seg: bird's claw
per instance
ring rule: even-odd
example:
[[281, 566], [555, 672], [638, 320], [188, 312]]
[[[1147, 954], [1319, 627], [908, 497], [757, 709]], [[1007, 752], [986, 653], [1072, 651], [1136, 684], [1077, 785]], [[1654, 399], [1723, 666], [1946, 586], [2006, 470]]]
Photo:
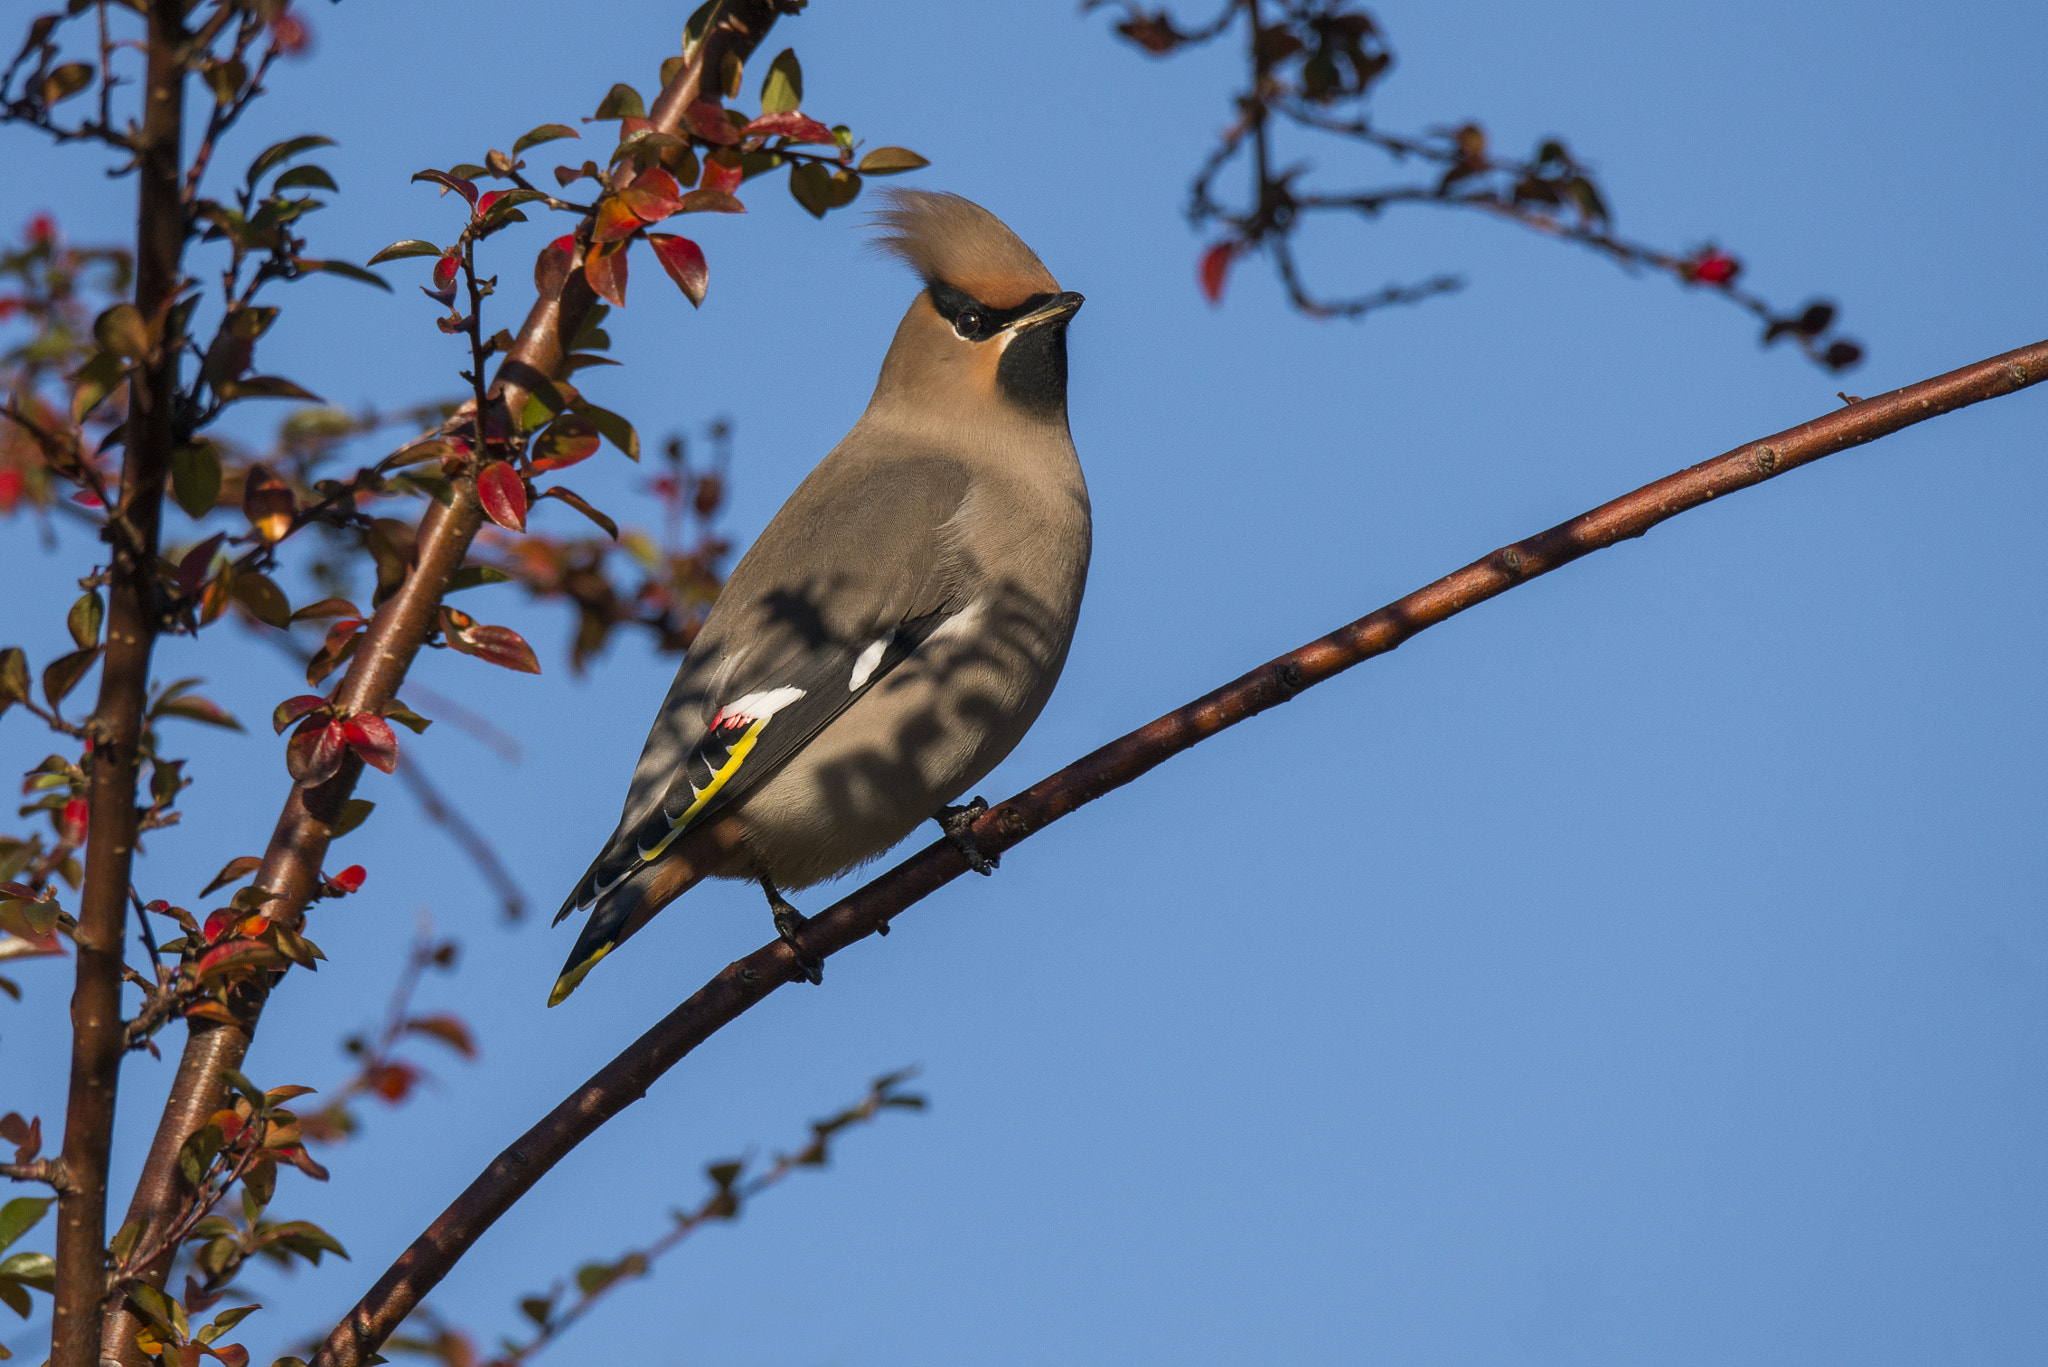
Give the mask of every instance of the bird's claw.
[[799, 934], [809, 919], [785, 900], [768, 880], [762, 879], [762, 885], [770, 902], [773, 921], [779, 938], [790, 948], [795, 959], [799, 976], [813, 985], [822, 985], [822, 959], [808, 954], [800, 942]]
[[999, 866], [999, 856], [984, 855], [979, 849], [972, 831], [973, 824], [988, 810], [988, 803], [977, 795], [964, 805], [944, 807], [933, 819], [941, 826], [947, 838], [960, 852], [974, 871], [984, 876], [992, 875]]

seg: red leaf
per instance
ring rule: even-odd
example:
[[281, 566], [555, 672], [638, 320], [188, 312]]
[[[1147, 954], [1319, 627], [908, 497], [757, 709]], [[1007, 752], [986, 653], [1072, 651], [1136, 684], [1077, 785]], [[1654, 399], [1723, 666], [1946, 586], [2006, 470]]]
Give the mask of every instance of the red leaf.
[[364, 628], [364, 620], [357, 618], [344, 618], [334, 622], [327, 634], [322, 649], [330, 653], [337, 654], [345, 646], [355, 634]]
[[691, 131], [704, 141], [721, 146], [734, 145], [741, 141], [741, 137], [726, 117], [726, 112], [719, 104], [700, 100], [690, 105], [685, 113], [685, 122]]
[[836, 141], [830, 129], [816, 120], [797, 111], [764, 114], [750, 121], [742, 131], [745, 136], [778, 136], [787, 137], [796, 143], [834, 145]]
[[1199, 280], [1201, 291], [1211, 304], [1219, 303], [1223, 293], [1227, 275], [1233, 260], [1239, 249], [1237, 242], [1225, 241], [1212, 246], [1201, 258], [1199, 269]]
[[701, 305], [708, 287], [708, 264], [700, 247], [690, 239], [670, 234], [650, 234], [648, 240], [662, 266], [694, 306]]
[[188, 595], [196, 592], [205, 581], [214, 556], [225, 537], [225, 533], [217, 533], [192, 548], [180, 560], [177, 571], [177, 583], [181, 592]]
[[415, 174], [411, 179], [416, 182], [423, 180], [439, 184], [446, 188], [456, 190], [474, 208], [478, 200], [478, 192], [474, 186], [468, 182], [440, 170], [426, 170]]
[[329, 598], [300, 608], [292, 614], [292, 622], [314, 619], [345, 617], [362, 618], [362, 612], [349, 600], [338, 598]]
[[282, 734], [285, 729], [308, 714], [326, 705], [326, 699], [317, 695], [298, 695], [281, 702], [273, 712], [273, 725], [276, 734]]
[[205, 922], [203, 932], [205, 940], [210, 944], [218, 941], [234, 923], [237, 914], [232, 907], [223, 907], [210, 914]]
[[343, 894], [352, 894], [360, 890], [366, 879], [366, 871], [361, 865], [352, 865], [326, 880], [328, 886]]
[[64, 844], [79, 848], [86, 843], [89, 818], [89, 805], [84, 798], [71, 798], [64, 806], [60, 821], [60, 838]]
[[738, 164], [727, 165], [714, 157], [705, 157], [698, 189], [731, 195], [743, 181], [743, 168]]
[[541, 670], [534, 652], [518, 633], [507, 627], [483, 625], [459, 610], [443, 606], [440, 613], [443, 632], [450, 646], [461, 652], [516, 671], [539, 674]]
[[474, 209], [474, 216], [480, 218], [487, 214], [493, 205], [508, 192], [499, 190], [493, 190], [484, 193], [477, 199]]
[[627, 278], [627, 247], [625, 243], [595, 245], [585, 260], [585, 273], [593, 292], [615, 306], [624, 307]]
[[484, 625], [475, 628], [468, 634], [473, 648], [470, 653], [487, 662], [520, 672], [540, 674], [541, 670], [534, 651], [517, 632], [508, 627]]
[[333, 777], [339, 769], [346, 752], [347, 744], [343, 722], [323, 721], [316, 717], [308, 717], [294, 734], [287, 747], [287, 769], [296, 784], [306, 787], [316, 786]]
[[495, 523], [510, 530], [525, 531], [528, 501], [524, 484], [516, 469], [507, 461], [492, 461], [477, 476], [478, 491], [483, 508]]
[[436, 260], [433, 270], [433, 281], [436, 291], [451, 291], [460, 265], [461, 259], [457, 253], [450, 253]]
[[347, 742], [370, 765], [388, 774], [395, 770], [398, 759], [398, 744], [391, 727], [383, 718], [365, 713], [351, 717], [342, 724]]

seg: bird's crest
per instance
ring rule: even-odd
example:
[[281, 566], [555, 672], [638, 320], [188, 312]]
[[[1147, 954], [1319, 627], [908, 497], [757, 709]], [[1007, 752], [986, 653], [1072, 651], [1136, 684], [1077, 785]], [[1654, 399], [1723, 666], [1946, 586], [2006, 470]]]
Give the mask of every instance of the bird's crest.
[[873, 222], [880, 230], [875, 246], [903, 260], [928, 283], [941, 282], [964, 291], [980, 302], [1000, 308], [1013, 306], [1034, 295], [1057, 292], [1061, 288], [1030, 248], [994, 215], [965, 198], [949, 193], [894, 189], [886, 193], [886, 206], [875, 214]]

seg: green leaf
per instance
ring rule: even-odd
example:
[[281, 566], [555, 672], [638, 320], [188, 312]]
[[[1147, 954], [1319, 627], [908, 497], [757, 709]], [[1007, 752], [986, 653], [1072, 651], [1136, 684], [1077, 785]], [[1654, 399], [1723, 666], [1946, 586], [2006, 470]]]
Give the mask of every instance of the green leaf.
[[886, 146], [869, 151], [862, 159], [857, 169], [863, 174], [893, 174], [918, 169], [931, 164], [927, 159], [906, 148], [891, 146]]
[[822, 218], [831, 206], [832, 193], [831, 174], [823, 165], [815, 162], [805, 162], [791, 169], [788, 182], [791, 194], [801, 206], [815, 217]]
[[125, 1261], [133, 1251], [145, 1227], [145, 1222], [139, 1219], [130, 1219], [119, 1229], [108, 1246], [117, 1261]]
[[317, 1264], [319, 1252], [331, 1252], [347, 1260], [349, 1256], [339, 1241], [315, 1224], [301, 1219], [278, 1224], [266, 1231], [266, 1237], [288, 1242], [295, 1251]]
[[98, 645], [105, 612], [103, 600], [97, 590], [88, 592], [75, 602], [67, 617], [67, 627], [80, 649], [90, 649]]
[[277, 376], [254, 375], [237, 381], [224, 381], [215, 387], [223, 398], [232, 399], [260, 397], [299, 399], [317, 403], [325, 403], [323, 399], [293, 382]]
[[371, 285], [390, 293], [392, 286], [375, 273], [349, 262], [331, 259], [300, 258], [297, 264], [301, 273], [313, 272], [332, 274]]
[[150, 350], [148, 329], [139, 310], [132, 304], [123, 302], [110, 307], [99, 315], [93, 326], [94, 335], [101, 347], [127, 361], [141, 360]]
[[[262, 1308], [260, 1304], [228, 1308], [214, 1316], [207, 1329], [201, 1331], [202, 1340], [210, 1343], [230, 1330], [244, 1319]], [[209, 1336], [207, 1330], [213, 1331]]]
[[[176, 1300], [145, 1282], [129, 1286], [128, 1299], [149, 1319], [159, 1326], [172, 1332], [182, 1341], [189, 1335], [189, 1326], [184, 1309]], [[218, 1138], [218, 1129], [213, 1131]]]
[[403, 239], [391, 244], [371, 257], [368, 264], [373, 265], [396, 259], [427, 256], [438, 257], [444, 255], [443, 249], [429, 242], [418, 239]]
[[513, 143], [512, 152], [515, 156], [531, 147], [566, 138], [580, 138], [580, 134], [572, 127], [557, 123], [538, 125]]
[[593, 404], [585, 403], [579, 411], [596, 425], [600, 433], [631, 459], [638, 461], [640, 457], [640, 447], [636, 432], [630, 423], [620, 415]]
[[765, 113], [792, 112], [800, 107], [803, 89], [801, 69], [793, 49], [784, 49], [772, 62], [763, 83], [760, 101], [761, 110]]
[[330, 839], [338, 839], [356, 830], [368, 819], [377, 804], [365, 799], [351, 798], [344, 803], [340, 814], [333, 824], [333, 833]]
[[234, 598], [242, 603], [256, 619], [274, 628], [285, 629], [291, 624], [291, 608], [283, 592], [270, 578], [257, 571], [243, 571], [232, 576], [230, 592]]
[[0, 1302], [9, 1306], [23, 1319], [29, 1318], [33, 1312], [33, 1301], [21, 1284], [7, 1279], [0, 1279]]
[[42, 681], [46, 699], [53, 708], [73, 689], [96, 660], [100, 652], [98, 646], [67, 654], [54, 661], [44, 669]]
[[218, 1125], [208, 1124], [188, 1137], [180, 1148], [177, 1161], [182, 1175], [190, 1186], [197, 1187], [206, 1175], [214, 1158], [224, 1146], [223, 1133]]
[[[220, 1068], [218, 1072], [219, 1077], [232, 1089], [241, 1093], [260, 1113], [268, 1104], [264, 1092], [242, 1073], [232, 1068]], [[261, 891], [256, 888], [244, 891]]]
[[176, 449], [171, 455], [171, 471], [174, 497], [180, 508], [194, 520], [204, 518], [217, 504], [223, 476], [219, 454], [210, 442], [202, 441]]
[[572, 342], [570, 350], [579, 352], [607, 350], [610, 345], [610, 338], [601, 325], [610, 312], [610, 306], [600, 303], [591, 307]]
[[304, 152], [316, 147], [336, 145], [332, 139], [319, 135], [304, 135], [273, 144], [258, 155], [250, 165], [247, 176], [248, 184], [253, 187], [259, 178], [282, 163]]
[[484, 565], [472, 565], [460, 568], [451, 576], [446, 592], [455, 592], [483, 585], [510, 581], [512, 576], [497, 568]]
[[50, 1254], [36, 1252], [22, 1252], [0, 1261], [0, 1281], [12, 1281], [32, 1286], [53, 1294], [55, 1287], [55, 1263]]
[[289, 189], [312, 188], [338, 192], [339, 187], [325, 169], [316, 165], [304, 165], [287, 170], [273, 184], [273, 193]]
[[20, 647], [8, 647], [0, 651], [0, 715], [13, 704], [28, 702], [31, 698], [29, 674], [25, 653]]
[[80, 422], [97, 407], [123, 379], [124, 367], [119, 357], [108, 351], [99, 351], [74, 375], [75, 388], [71, 407], [73, 422]]
[[683, 52], [686, 56], [701, 42], [712, 15], [718, 4], [718, 0], [705, 0], [691, 14], [686, 21], [682, 37]]
[[646, 118], [646, 110], [642, 98], [632, 86], [622, 83], [613, 85], [592, 117], [596, 121], [616, 120], [628, 117]]
[[32, 1228], [43, 1218], [54, 1198], [21, 1197], [9, 1201], [0, 1208], [0, 1250], [6, 1249]]

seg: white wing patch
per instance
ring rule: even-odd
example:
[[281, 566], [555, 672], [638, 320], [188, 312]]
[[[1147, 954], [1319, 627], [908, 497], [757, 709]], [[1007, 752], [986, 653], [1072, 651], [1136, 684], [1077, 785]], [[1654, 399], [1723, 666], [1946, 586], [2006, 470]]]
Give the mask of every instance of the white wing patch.
[[781, 710], [805, 696], [805, 689], [787, 686], [780, 688], [747, 694], [723, 709], [714, 725], [739, 720], [766, 721]]
[[848, 685], [849, 692], [858, 691], [874, 675], [896, 633], [892, 631], [868, 643], [855, 659]]

